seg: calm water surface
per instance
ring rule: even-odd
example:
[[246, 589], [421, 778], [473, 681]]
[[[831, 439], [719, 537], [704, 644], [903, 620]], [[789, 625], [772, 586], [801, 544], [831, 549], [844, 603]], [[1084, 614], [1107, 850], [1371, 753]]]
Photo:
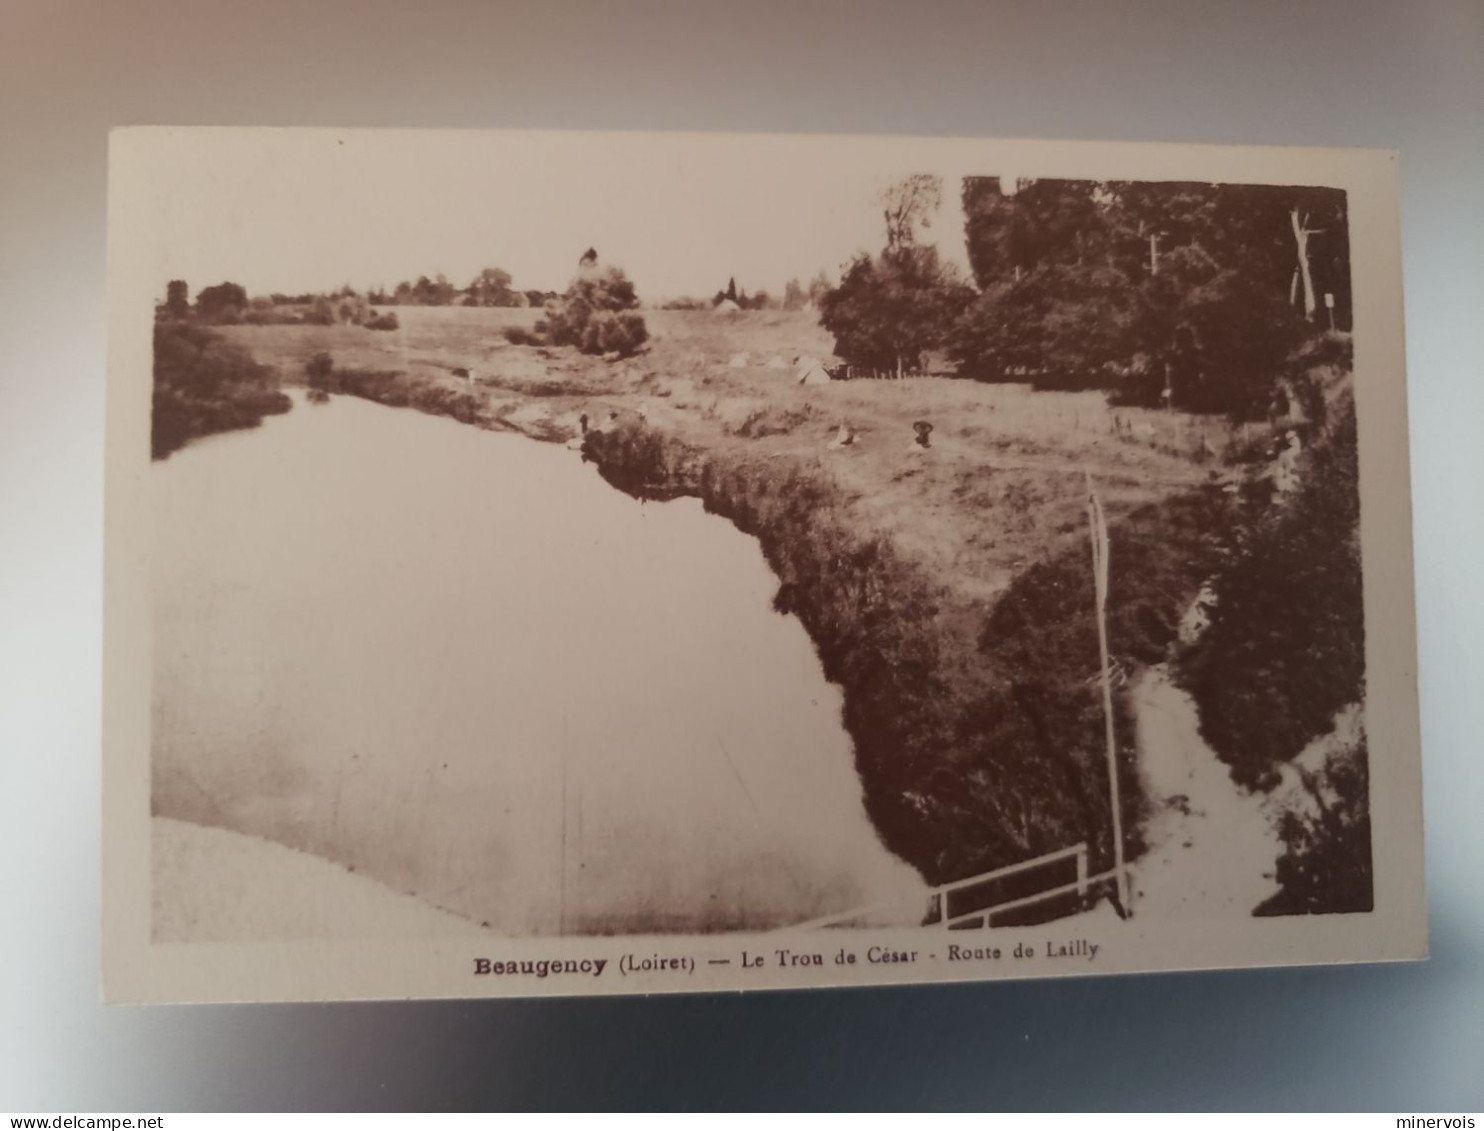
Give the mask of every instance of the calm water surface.
[[156, 523], [153, 811], [259, 836], [336, 861], [436, 905], [508, 933], [697, 930], [783, 925], [888, 897], [912, 904], [923, 888], [915, 872], [882, 848], [864, 812], [837, 688], [826, 681], [802, 625], [770, 610], [776, 584], [756, 543], [690, 499], [644, 505], [609, 487], [570, 450], [339, 397], [322, 407], [304, 403], [253, 431], [210, 437], [153, 466]]

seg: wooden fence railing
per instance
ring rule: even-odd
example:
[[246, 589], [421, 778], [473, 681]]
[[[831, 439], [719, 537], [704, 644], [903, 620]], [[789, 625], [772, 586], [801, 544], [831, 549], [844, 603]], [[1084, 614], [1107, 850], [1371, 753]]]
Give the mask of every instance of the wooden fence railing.
[[[1117, 868], [1089, 876], [1087, 844], [1079, 843], [1041, 856], [929, 889], [920, 923], [955, 930], [994, 926], [997, 920], [1059, 898], [1076, 897], [1079, 902], [1101, 885], [1116, 882]], [[789, 931], [845, 927], [902, 906], [898, 903], [882, 902], [780, 928]], [[1049, 872], [1054, 880], [1060, 871], [1072, 878], [1041, 888], [1035, 878]]]

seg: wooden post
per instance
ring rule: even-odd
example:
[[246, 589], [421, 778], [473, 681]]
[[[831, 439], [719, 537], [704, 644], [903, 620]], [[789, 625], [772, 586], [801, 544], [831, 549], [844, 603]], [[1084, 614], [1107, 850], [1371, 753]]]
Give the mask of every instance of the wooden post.
[[1107, 754], [1113, 839], [1115, 881], [1120, 914], [1126, 918], [1131, 914], [1127, 876], [1125, 870], [1120, 791], [1114, 722], [1110, 664], [1106, 625], [1109, 544], [1105, 516], [1100, 500], [1092, 488], [1090, 473], [1088, 477], [1088, 507], [1091, 531], [1097, 619]]
[[1085, 896], [1087, 891], [1087, 878], [1088, 874], [1087, 857], [1087, 850], [1085, 844], [1079, 846], [1076, 856], [1077, 881], [1077, 889], [1079, 896]]

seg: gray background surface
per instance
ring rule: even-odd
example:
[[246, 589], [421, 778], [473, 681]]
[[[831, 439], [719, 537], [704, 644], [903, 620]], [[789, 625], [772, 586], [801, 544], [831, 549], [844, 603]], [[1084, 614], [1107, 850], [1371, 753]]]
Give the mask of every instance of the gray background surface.
[[[1408, 3], [505, 3], [0, 3], [0, 853], [0, 1110], [540, 1106], [1323, 1107], [1422, 1110], [1484, 1107], [1484, 880], [1484, 788], [1481, 779], [1484, 506], [1483, 227], [1484, 6], [1473, 0]], [[1388, 147], [1401, 150], [1432, 958], [1426, 965], [1241, 972], [934, 988], [639, 1000], [130, 1009], [98, 1005], [99, 666], [106, 129], [127, 123], [647, 128], [938, 134]]]

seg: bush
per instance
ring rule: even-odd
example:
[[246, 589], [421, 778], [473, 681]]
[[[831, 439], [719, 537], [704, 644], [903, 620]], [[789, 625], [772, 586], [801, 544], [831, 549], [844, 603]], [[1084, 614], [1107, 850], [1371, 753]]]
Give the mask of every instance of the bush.
[[309, 385], [314, 388], [328, 388], [334, 367], [332, 356], [327, 352], [318, 352], [308, 361], [305, 367]]
[[1277, 862], [1276, 877], [1282, 888], [1255, 911], [1258, 916], [1365, 912], [1373, 910], [1372, 854], [1367, 742], [1362, 734], [1357, 744], [1331, 752], [1318, 772], [1300, 772], [1311, 807], [1284, 812], [1278, 825], [1286, 849]]
[[193, 438], [223, 431], [257, 426], [263, 416], [290, 411], [293, 402], [280, 390], [274, 371], [256, 362], [246, 351], [203, 326], [186, 322], [157, 322], [154, 337], [152, 456], [157, 459], [166, 457]]
[[304, 322], [315, 325], [333, 325], [336, 320], [335, 308], [329, 299], [324, 296], [316, 296], [309, 310], [304, 316]]
[[973, 297], [972, 291], [959, 283], [953, 273], [939, 264], [935, 248], [910, 246], [881, 253], [877, 258], [861, 254], [846, 270], [839, 287], [829, 290], [819, 299], [820, 324], [835, 337], [835, 354], [852, 365], [871, 371], [919, 370], [926, 352], [941, 345], [949, 327]]
[[562, 300], [548, 309], [546, 317], [537, 324], [536, 332], [552, 345], [571, 345], [588, 354], [614, 353], [628, 357], [638, 350], [649, 337], [643, 318], [635, 312], [639, 302], [634, 286], [621, 269], [613, 266], [600, 268], [595, 265], [583, 268], [571, 284]]
[[1362, 697], [1364, 681], [1364, 626], [1358, 526], [1359, 508], [1354, 407], [1352, 402], [1339, 408], [1332, 435], [1302, 460], [1300, 493], [1255, 531], [1239, 556], [1217, 575], [1211, 625], [1181, 661], [1179, 675], [1200, 708], [1202, 735], [1240, 781], [1253, 786], [1271, 783], [1275, 765], [1297, 756], [1311, 740], [1329, 731], [1337, 711]]
[[379, 331], [394, 331], [399, 329], [400, 325], [396, 312], [388, 312], [378, 315], [373, 310], [372, 315], [364, 324], [367, 329]]

